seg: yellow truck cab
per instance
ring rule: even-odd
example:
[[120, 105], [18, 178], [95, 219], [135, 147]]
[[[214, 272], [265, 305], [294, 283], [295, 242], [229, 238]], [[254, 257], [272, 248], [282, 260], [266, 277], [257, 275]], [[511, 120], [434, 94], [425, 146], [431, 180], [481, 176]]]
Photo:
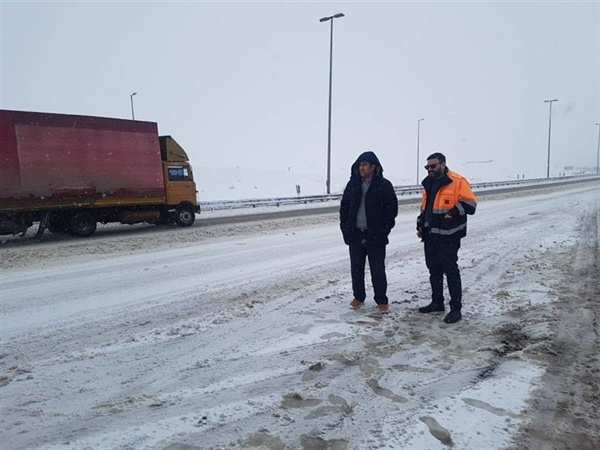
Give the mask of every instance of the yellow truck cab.
[[197, 192], [192, 170], [187, 154], [179, 144], [170, 136], [161, 136], [159, 139], [160, 143], [161, 155], [163, 162], [163, 170], [165, 182], [165, 201], [166, 205], [175, 205], [178, 210], [175, 219], [178, 224], [185, 225], [190, 220], [193, 224], [195, 212], [200, 212], [197, 199]]

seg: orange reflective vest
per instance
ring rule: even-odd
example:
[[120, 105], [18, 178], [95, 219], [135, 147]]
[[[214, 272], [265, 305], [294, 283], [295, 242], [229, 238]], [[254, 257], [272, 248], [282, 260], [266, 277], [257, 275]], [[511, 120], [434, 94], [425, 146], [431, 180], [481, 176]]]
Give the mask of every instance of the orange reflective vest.
[[[467, 179], [455, 172], [448, 169], [439, 181], [443, 184], [436, 192], [432, 192], [433, 179], [427, 177], [423, 182], [424, 188], [422, 192], [421, 213], [417, 221], [417, 230], [435, 236], [453, 238], [461, 238], [466, 236], [467, 224], [467, 215], [476, 213], [477, 199], [473, 192]], [[428, 195], [435, 195], [431, 211], [426, 211]], [[446, 217], [448, 214], [451, 218]]]

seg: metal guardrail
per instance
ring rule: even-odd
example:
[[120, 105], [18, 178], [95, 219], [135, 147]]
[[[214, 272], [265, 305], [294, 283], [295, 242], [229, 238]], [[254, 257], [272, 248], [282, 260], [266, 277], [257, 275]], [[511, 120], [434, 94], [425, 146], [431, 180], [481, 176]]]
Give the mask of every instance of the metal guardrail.
[[[342, 198], [342, 193], [335, 193], [333, 194], [289, 197], [273, 198], [232, 200], [222, 201], [210, 201], [201, 203], [201, 209], [205, 211], [211, 211], [228, 210], [245, 208], [268, 207], [277, 207], [291, 205], [312, 204], [338, 201]], [[581, 175], [577, 176], [570, 176], [550, 178], [514, 180], [476, 183], [470, 185], [474, 192], [491, 189], [498, 189], [509, 186], [523, 185], [550, 184], [561, 183], [579, 180], [598, 178], [598, 175]], [[413, 185], [409, 186], [394, 186], [397, 197], [402, 197], [410, 195], [420, 195], [422, 190], [420, 185]]]

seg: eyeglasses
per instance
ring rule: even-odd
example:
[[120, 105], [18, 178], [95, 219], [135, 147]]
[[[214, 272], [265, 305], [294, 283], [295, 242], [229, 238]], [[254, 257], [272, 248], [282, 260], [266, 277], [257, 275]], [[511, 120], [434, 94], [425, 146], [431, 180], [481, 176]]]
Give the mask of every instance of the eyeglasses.
[[435, 170], [439, 164], [433, 164], [429, 165], [426, 165], [424, 166], [425, 170]]

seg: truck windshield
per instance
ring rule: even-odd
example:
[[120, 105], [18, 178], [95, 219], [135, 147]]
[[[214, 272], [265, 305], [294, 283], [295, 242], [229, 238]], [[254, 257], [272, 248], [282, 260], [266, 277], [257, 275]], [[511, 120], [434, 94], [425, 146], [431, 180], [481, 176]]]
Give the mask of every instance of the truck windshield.
[[188, 181], [191, 179], [188, 167], [178, 166], [169, 166], [168, 171], [169, 181]]

